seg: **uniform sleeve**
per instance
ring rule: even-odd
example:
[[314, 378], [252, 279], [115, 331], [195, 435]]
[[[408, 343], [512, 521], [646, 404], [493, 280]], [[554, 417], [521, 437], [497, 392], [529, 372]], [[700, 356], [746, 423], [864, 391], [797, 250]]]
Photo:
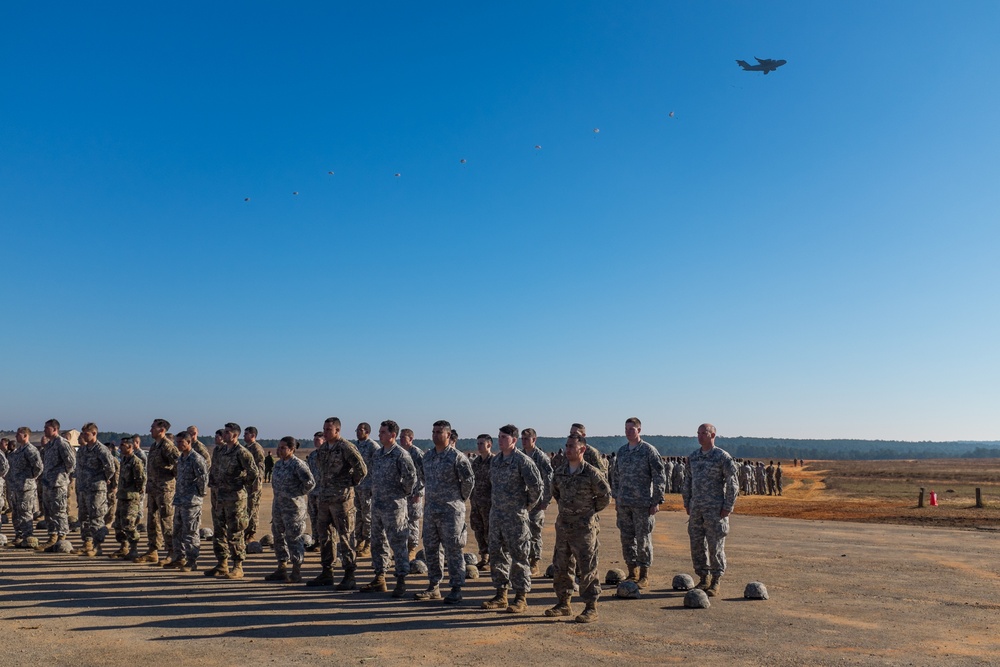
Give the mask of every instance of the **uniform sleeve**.
[[32, 477], [37, 480], [42, 475], [43, 469], [43, 464], [41, 456], [33, 446], [29, 444], [27, 446], [33, 449], [33, 454], [30, 455], [31, 459], [31, 465]]
[[5, 477], [8, 473], [10, 469], [9, 463], [6, 456], [3, 452], [0, 452], [0, 477]]
[[259, 473], [256, 465], [251, 454], [245, 448], [239, 447], [237, 451], [246, 474], [244, 482], [244, 486], [251, 489], [258, 479]]
[[109, 450], [102, 444], [98, 444], [103, 451], [101, 459], [104, 475], [105, 482], [113, 482], [115, 474], [115, 461]]
[[76, 456], [72, 446], [67, 443], [61, 447], [61, 455], [67, 474], [72, 475], [76, 468]]
[[418, 456], [411, 456], [411, 459], [414, 465], [417, 479], [414, 487], [411, 493], [414, 494], [418, 494], [423, 492], [425, 488], [425, 482], [424, 477], [422, 456], [416, 455]]
[[654, 504], [658, 505], [664, 503], [664, 495], [666, 487], [666, 479], [663, 461], [655, 448], [650, 445], [649, 462], [653, 496], [652, 499]]
[[208, 470], [207, 465], [203, 457], [195, 452], [191, 452], [195, 458], [195, 487], [197, 491], [197, 495], [203, 497], [206, 495], [208, 482]]
[[[683, 505], [686, 509], [689, 508], [692, 494], [692, 475], [683, 475], [681, 485], [681, 492]], [[689, 461], [693, 461], [696, 454], [692, 454], [689, 458]]]
[[135, 470], [137, 471], [136, 478], [138, 481], [138, 489], [142, 490], [145, 486], [147, 481], [147, 476], [144, 464], [142, 460], [136, 457], [136, 463]]
[[475, 475], [470, 462], [463, 454], [456, 458], [456, 472], [459, 478], [460, 484], [460, 494], [464, 502], [470, 498], [475, 484]]
[[363, 456], [357, 448], [351, 442], [344, 442], [343, 446], [348, 452], [348, 458], [351, 463], [351, 479], [355, 486], [367, 477], [368, 473], [368, 467]]
[[303, 495], [307, 494], [315, 488], [316, 484], [315, 479], [308, 465], [304, 463], [301, 466], [297, 466], [298, 473], [297, 473], [300, 484], [300, 490]]
[[560, 477], [553, 475], [551, 487], [551, 498], [554, 499], [558, 504], [560, 496], [559, 483]]
[[415, 466], [413, 461], [409, 454], [404, 450], [399, 458], [399, 465], [400, 482], [403, 489], [407, 495], [411, 495], [417, 484], [417, 475]]
[[611, 498], [611, 491], [610, 486], [604, 475], [599, 473], [599, 471], [595, 470], [592, 480], [592, 490], [594, 494], [594, 506], [596, 512], [600, 512], [609, 506]]
[[521, 470], [522, 478], [526, 485], [527, 493], [527, 508], [530, 512], [539, 502], [544, 492], [544, 484], [539, 470], [534, 461], [527, 457], [525, 457]]
[[728, 456], [724, 464], [724, 495], [725, 499], [723, 509], [729, 512], [733, 510], [739, 491], [739, 484], [737, 466], [735, 460]]
[[543, 491], [540, 503], [546, 505], [552, 500], [553, 468], [546, 455], [540, 458], [541, 462], [537, 467], [543, 483]]

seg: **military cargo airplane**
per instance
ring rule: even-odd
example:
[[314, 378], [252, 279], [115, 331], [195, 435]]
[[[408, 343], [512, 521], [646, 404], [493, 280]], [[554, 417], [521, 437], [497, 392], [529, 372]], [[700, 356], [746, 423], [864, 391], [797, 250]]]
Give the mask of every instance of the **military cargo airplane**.
[[737, 64], [741, 66], [744, 71], [761, 71], [766, 75], [769, 71], [774, 71], [779, 67], [787, 63], [787, 60], [764, 59], [756, 58], [758, 65], [751, 65], [745, 61], [741, 60], [736, 60]]

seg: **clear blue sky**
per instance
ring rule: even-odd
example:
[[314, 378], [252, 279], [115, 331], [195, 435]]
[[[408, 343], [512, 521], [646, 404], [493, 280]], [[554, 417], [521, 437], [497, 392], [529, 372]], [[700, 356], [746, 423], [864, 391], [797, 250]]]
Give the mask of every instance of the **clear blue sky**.
[[[580, 2], [558, 3], [300, 3], [278, 8], [272, 3], [14, 3], [3, 8], [0, 23], [0, 228], [6, 268], [0, 281], [0, 427], [96, 421], [102, 429], [144, 431], [154, 416], [212, 431], [228, 420], [259, 425], [263, 437], [310, 434], [331, 414], [352, 425], [392, 418], [427, 438], [433, 420], [447, 418], [465, 437], [511, 422], [554, 436], [581, 420], [593, 434], [621, 434], [626, 416], [641, 416], [645, 433], [693, 435], [699, 422], [714, 421], [721, 435], [911, 439], [998, 439], [1000, 207], [999, 2]], [[784, 57], [789, 64], [765, 76], [741, 71], [734, 60]]]

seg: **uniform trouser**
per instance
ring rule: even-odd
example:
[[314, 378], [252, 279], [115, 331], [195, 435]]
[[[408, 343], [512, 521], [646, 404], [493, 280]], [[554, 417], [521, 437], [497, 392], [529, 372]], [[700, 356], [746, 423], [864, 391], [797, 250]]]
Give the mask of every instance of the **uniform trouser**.
[[367, 542], [371, 540], [372, 526], [372, 489], [367, 489], [355, 488], [355, 495], [356, 520], [355, 527], [355, 539], [356, 543]]
[[247, 497], [245, 491], [241, 490], [237, 492], [225, 492], [213, 491], [212, 498], [213, 544], [213, 551], [218, 561], [223, 562], [227, 561], [232, 553], [234, 562], [241, 562], [246, 559], [245, 532], [248, 523], [247, 510]]
[[420, 523], [424, 507], [424, 497], [422, 493], [416, 496], [415, 502], [412, 495], [407, 500], [407, 512], [408, 534], [407, 543], [408, 549], [416, 549], [420, 542]]
[[173, 508], [172, 503], [175, 491], [174, 485], [147, 491], [146, 519], [147, 535], [150, 550], [156, 550], [162, 548], [172, 550], [173, 542], [172, 538], [173, 516]]
[[528, 513], [528, 523], [530, 535], [529, 552], [529, 561], [541, 559], [542, 549], [542, 531], [545, 520], [545, 511], [537, 509]]
[[28, 489], [20, 491], [10, 486], [11, 496], [12, 522], [15, 533], [15, 539], [24, 539], [33, 535], [34, 525], [34, 513], [37, 496], [36, 487], [32, 486]]
[[408, 547], [407, 549], [409, 527], [407, 520], [407, 503], [405, 497], [396, 499], [380, 499], [372, 504], [371, 548], [373, 568], [376, 575], [385, 573], [388, 569], [390, 548], [395, 562], [395, 573], [396, 577], [409, 575]]
[[135, 543], [139, 542], [139, 535], [138, 526], [140, 521], [141, 497], [137, 493], [135, 499], [119, 498], [116, 507], [114, 525], [116, 539], [119, 543], [124, 542]]
[[650, 506], [632, 506], [616, 504], [616, 524], [620, 532], [623, 557], [629, 567], [638, 566], [648, 567], [652, 565], [653, 554], [651, 534], [655, 525], [655, 517], [649, 514]]
[[782, 481], [780, 478], [776, 478], [775, 483], [775, 485], [776, 491], [778, 495], [782, 495]]
[[564, 517], [560, 514], [556, 521], [556, 542], [553, 559], [554, 567], [554, 588], [558, 598], [572, 597], [574, 587], [573, 575], [576, 571], [580, 579], [580, 596], [586, 602], [596, 602], [601, 592], [598, 570], [599, 534], [599, 521], [597, 515]]
[[318, 500], [316, 496], [311, 494], [307, 496], [307, 512], [310, 523], [311, 533], [315, 544], [319, 545], [320, 539], [320, 535], [318, 525]]
[[721, 576], [726, 571], [726, 559], [724, 549], [725, 538], [729, 531], [729, 517], [720, 517], [721, 509], [720, 505], [712, 507], [691, 507], [689, 516], [688, 527], [694, 571], [700, 576], [710, 574], [714, 576]]
[[776, 490], [775, 487], [775, 482], [774, 478], [767, 478], [767, 491], [768, 495], [774, 495]]
[[353, 489], [348, 489], [343, 496], [335, 498], [318, 498], [317, 515], [321, 549], [321, 563], [324, 570], [333, 569], [334, 559], [334, 543], [337, 542], [337, 551], [346, 572], [356, 570], [356, 553], [354, 535], [355, 510]]
[[510, 588], [516, 593], [528, 593], [531, 588], [529, 553], [531, 537], [528, 525], [528, 516], [526, 511], [506, 515], [493, 511], [490, 517], [490, 563], [492, 580], [496, 588]]
[[489, 538], [489, 517], [492, 505], [488, 502], [478, 502], [472, 504], [470, 514], [470, 521], [479, 549], [479, 553], [482, 555], [488, 554], [490, 549]]
[[294, 565], [303, 563], [304, 558], [304, 540], [307, 510], [296, 507], [279, 507], [273, 504], [271, 527], [276, 558], [279, 563], [289, 562]]
[[172, 529], [172, 552], [175, 558], [184, 560], [190, 565], [196, 562], [200, 554], [200, 527], [202, 511], [202, 504], [193, 506], [174, 506]]
[[464, 586], [466, 571], [463, 550], [467, 542], [467, 533], [464, 511], [450, 505], [425, 507], [423, 527], [423, 542], [428, 571], [429, 584], [436, 587], [443, 578], [443, 568], [446, 559], [449, 575], [449, 586], [454, 587]]
[[259, 516], [259, 509], [262, 491], [262, 489], [259, 482], [257, 487], [250, 489], [247, 499], [247, 511], [248, 517], [245, 532], [245, 540], [248, 541], [252, 540], [258, 530]]
[[44, 486], [43, 491], [43, 504], [47, 528], [49, 536], [56, 535], [64, 537], [69, 533], [68, 510], [68, 487], [59, 486], [55, 487]]
[[99, 544], [103, 542], [106, 531], [104, 518], [107, 512], [107, 490], [105, 486], [101, 485], [93, 489], [78, 490], [77, 497], [81, 539], [85, 540], [91, 540]]
[[112, 524], [115, 516], [117, 501], [116, 493], [110, 488], [107, 495], [107, 510], [104, 516], [104, 524], [107, 526]]

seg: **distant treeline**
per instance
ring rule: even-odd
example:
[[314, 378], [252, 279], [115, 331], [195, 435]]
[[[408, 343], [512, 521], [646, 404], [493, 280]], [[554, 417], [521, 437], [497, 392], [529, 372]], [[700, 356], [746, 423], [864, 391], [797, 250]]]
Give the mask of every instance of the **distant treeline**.
[[[962, 458], [1000, 458], [1000, 441], [952, 441], [948, 442], [839, 439], [823, 440], [744, 437], [720, 437], [715, 442], [736, 458], [787, 460], [795, 458], [806, 459], [865, 460]], [[653, 444], [663, 456], [687, 456], [699, 446], [695, 437], [643, 435], [644, 439]], [[588, 443], [604, 453], [615, 452], [626, 442], [624, 436], [597, 436], [588, 438]], [[565, 445], [565, 438], [539, 437], [538, 446], [546, 452], [553, 452]], [[97, 435], [102, 442], [115, 444], [130, 433], [102, 432]], [[459, 450], [471, 452], [476, 451], [476, 440], [462, 437], [458, 443]], [[279, 439], [260, 439], [260, 443], [265, 449], [276, 450]], [[308, 451], [312, 446], [312, 437], [299, 438], [301, 449]], [[425, 451], [434, 446], [430, 440], [416, 440], [415, 444]], [[211, 447], [214, 440], [214, 434], [202, 434], [201, 441]], [[153, 439], [146, 433], [142, 438], [142, 444], [147, 450]], [[494, 452], [499, 449], [494, 441]], [[7, 437], [13, 437], [12, 431]]]

